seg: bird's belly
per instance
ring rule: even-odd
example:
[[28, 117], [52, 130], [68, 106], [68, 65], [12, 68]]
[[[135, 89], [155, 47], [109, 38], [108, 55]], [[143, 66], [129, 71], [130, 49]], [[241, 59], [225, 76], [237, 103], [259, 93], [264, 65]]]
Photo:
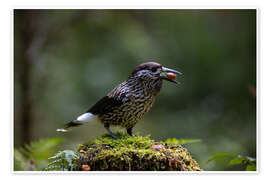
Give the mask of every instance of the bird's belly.
[[102, 115], [100, 119], [103, 123], [107, 123], [111, 125], [116, 125], [128, 128], [134, 127], [137, 122], [149, 111], [154, 101], [154, 98], [151, 98], [147, 99], [136, 99], [135, 101], [131, 101], [127, 102], [107, 113]]

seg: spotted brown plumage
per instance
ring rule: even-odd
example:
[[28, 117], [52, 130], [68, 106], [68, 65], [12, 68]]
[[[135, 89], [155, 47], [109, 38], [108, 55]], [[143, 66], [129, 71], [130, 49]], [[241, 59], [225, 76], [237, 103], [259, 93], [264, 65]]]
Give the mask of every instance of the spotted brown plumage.
[[176, 83], [178, 82], [168, 76], [167, 73], [181, 74], [181, 73], [172, 69], [166, 68], [159, 64], [155, 62], [149, 62], [138, 65], [132, 72], [128, 79], [116, 87], [104, 97], [101, 99], [94, 105], [85, 113], [69, 123], [62, 129], [57, 129], [57, 131], [65, 132], [71, 127], [80, 125], [93, 119], [97, 119], [104, 124], [104, 126], [113, 138], [117, 138], [110, 129], [110, 125], [120, 126], [127, 129], [127, 133], [132, 136], [132, 129], [141, 118], [149, 111], [153, 104], [162, 86], [163, 79]]

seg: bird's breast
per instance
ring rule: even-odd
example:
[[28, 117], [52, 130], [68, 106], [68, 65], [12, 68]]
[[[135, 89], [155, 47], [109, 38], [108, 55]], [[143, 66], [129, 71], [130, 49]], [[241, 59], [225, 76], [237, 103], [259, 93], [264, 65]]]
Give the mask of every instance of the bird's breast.
[[135, 83], [125, 82], [121, 84], [111, 92], [109, 94], [110, 97], [118, 97], [122, 102], [121, 106], [117, 106], [112, 109], [108, 112], [99, 116], [102, 122], [111, 124], [112, 125], [119, 125], [127, 128], [135, 126], [136, 123], [149, 111], [153, 104], [155, 99], [158, 92], [159, 91], [157, 91], [151, 87], [146, 86], [141, 84], [142, 83]]
[[152, 94], [146, 93], [145, 94], [143, 90], [136, 89], [138, 90], [135, 92], [128, 92], [131, 94], [126, 94], [126, 99], [122, 105], [105, 114], [101, 116], [101, 120], [106, 123], [108, 123], [114, 125], [119, 125], [123, 127], [129, 128], [130, 127], [134, 127], [137, 122], [149, 111], [152, 106], [153, 102], [154, 104], [155, 96]]

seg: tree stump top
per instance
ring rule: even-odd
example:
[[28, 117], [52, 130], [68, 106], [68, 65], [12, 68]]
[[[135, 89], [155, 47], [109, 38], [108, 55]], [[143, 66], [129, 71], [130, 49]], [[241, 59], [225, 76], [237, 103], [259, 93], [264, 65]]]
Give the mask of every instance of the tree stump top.
[[198, 164], [192, 157], [185, 147], [184, 149], [181, 145], [163, 142], [156, 142], [148, 136], [143, 137], [138, 135], [132, 137], [122, 133], [117, 133], [117, 136], [121, 139], [112, 139], [109, 135], [105, 135], [101, 137], [95, 139], [87, 143], [79, 145], [78, 152], [80, 155], [76, 162], [78, 167], [77, 170], [94, 171], [171, 171], [199, 171], [201, 170]]

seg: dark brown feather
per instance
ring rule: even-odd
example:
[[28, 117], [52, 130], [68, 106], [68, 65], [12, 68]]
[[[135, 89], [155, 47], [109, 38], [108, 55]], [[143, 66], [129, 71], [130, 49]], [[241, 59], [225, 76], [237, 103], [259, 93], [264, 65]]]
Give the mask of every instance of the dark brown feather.
[[87, 112], [89, 112], [95, 115], [102, 114], [106, 113], [113, 109], [115, 107], [121, 106], [124, 103], [120, 100], [115, 98], [111, 98], [111, 97], [106, 96], [104, 97], [98, 101], [95, 105], [90, 108]]

